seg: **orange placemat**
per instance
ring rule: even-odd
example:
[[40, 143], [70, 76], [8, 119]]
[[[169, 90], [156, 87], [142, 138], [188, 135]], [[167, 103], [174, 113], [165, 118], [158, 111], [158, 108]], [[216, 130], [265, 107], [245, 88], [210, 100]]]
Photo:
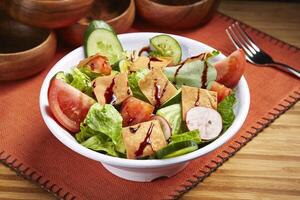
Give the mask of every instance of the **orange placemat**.
[[[170, 199], [178, 197], [204, 179], [276, 118], [300, 99], [300, 81], [286, 74], [270, 68], [259, 68], [247, 63], [245, 77], [250, 87], [251, 99], [250, 112], [244, 125], [237, 135], [229, 142], [210, 154], [193, 161], [179, 174], [169, 179], [162, 179], [148, 183], [139, 183], [123, 180], [107, 172], [100, 163], [86, 158], [74, 152], [66, 147], [53, 136], [46, 127], [41, 117], [38, 104], [40, 87], [47, 72], [53, 65], [71, 49], [60, 48], [47, 70], [37, 76], [21, 81], [0, 83], [0, 160], [7, 165], [15, 170], [24, 177], [37, 183], [44, 188], [62, 199], [85, 199], [89, 200], [110, 199]], [[228, 54], [235, 49], [225, 34], [225, 28], [235, 20], [221, 14], [216, 14], [213, 19], [206, 26], [191, 30], [183, 31], [170, 31], [173, 33], [185, 36], [205, 43]], [[297, 48], [275, 39], [248, 26], [244, 25], [247, 31], [259, 45], [273, 56], [277, 60], [300, 69], [300, 50]], [[160, 29], [137, 22], [130, 32], [153, 31], [163, 31]]]

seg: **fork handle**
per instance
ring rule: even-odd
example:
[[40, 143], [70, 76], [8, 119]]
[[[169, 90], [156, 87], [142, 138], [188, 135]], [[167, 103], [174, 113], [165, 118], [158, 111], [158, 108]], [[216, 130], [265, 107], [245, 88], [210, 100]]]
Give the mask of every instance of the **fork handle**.
[[285, 64], [277, 62], [273, 62], [273, 64], [272, 62], [273, 66], [283, 71], [291, 74], [295, 76], [300, 79], [300, 71], [289, 66]]

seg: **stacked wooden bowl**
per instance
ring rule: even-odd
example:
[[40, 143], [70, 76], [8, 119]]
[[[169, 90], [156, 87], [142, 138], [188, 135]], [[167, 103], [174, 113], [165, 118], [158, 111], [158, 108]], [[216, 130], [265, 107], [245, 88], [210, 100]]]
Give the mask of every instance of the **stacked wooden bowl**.
[[139, 15], [145, 19], [145, 20], [158, 26], [164, 27], [172, 29], [181, 29], [192, 28], [199, 25], [203, 24], [210, 20], [217, 8], [221, 0], [137, 0], [136, 2]]
[[13, 80], [25, 78], [36, 74], [44, 69], [51, 60], [55, 53], [57, 40], [55, 33], [52, 29], [59, 29], [59, 36], [68, 43], [74, 46], [82, 45], [83, 41], [83, 34], [88, 24], [91, 20], [100, 19], [105, 20], [114, 27], [117, 33], [121, 33], [127, 31], [134, 21], [135, 13], [135, 5], [134, 0], [54, 0], [50, 1], [32, 0], [21, 1], [19, 0], [0, 0], [0, 77], [0, 81], [7, 80]]
[[137, 8], [139, 15], [147, 21], [156, 25], [166, 28], [178, 29], [189, 28], [202, 24], [209, 20], [218, 6], [220, 0], [83, 0], [49, 0], [45, 1], [37, 0], [0, 0], [0, 81], [20, 79], [31, 76], [39, 72], [47, 66], [55, 53], [56, 47], [56, 36], [53, 29], [58, 29], [59, 36], [67, 43], [73, 46], [79, 46], [83, 44], [83, 34], [90, 21], [99, 19], [107, 21], [114, 28], [117, 33], [121, 33], [126, 32], [133, 23], [135, 16], [135, 9]]

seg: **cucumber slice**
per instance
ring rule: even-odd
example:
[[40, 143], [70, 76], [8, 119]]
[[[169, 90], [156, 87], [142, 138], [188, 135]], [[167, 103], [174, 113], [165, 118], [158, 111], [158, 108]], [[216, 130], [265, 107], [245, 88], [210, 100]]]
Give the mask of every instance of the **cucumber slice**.
[[105, 21], [101, 20], [92, 20], [94, 21], [90, 22], [88, 27], [87, 28], [86, 32], [91, 32], [96, 29], [105, 29], [112, 32], [116, 35], [116, 34], [113, 28], [108, 24]]
[[151, 53], [154, 55], [157, 55], [165, 57], [172, 57], [173, 59], [173, 64], [175, 65], [180, 63], [181, 61], [182, 51], [180, 46], [178, 42], [172, 37], [168, 35], [159, 35], [150, 39], [150, 41], [151, 47], [155, 50]]
[[156, 157], [160, 159], [167, 158], [175, 157], [189, 153], [198, 149], [198, 147], [197, 143], [191, 140], [187, 140], [189, 141], [184, 141], [176, 143], [170, 144], [162, 149], [156, 152]]
[[[84, 45], [85, 55], [88, 57], [98, 53], [102, 55], [107, 57], [111, 65], [115, 64], [117, 62], [122, 59], [123, 55], [123, 49], [121, 44], [116, 35], [109, 25], [108, 24], [106, 28], [103, 24], [105, 22], [98, 23], [94, 21], [90, 24], [85, 33], [84, 40]], [[99, 23], [100, 23], [103, 28], [99, 28]]]

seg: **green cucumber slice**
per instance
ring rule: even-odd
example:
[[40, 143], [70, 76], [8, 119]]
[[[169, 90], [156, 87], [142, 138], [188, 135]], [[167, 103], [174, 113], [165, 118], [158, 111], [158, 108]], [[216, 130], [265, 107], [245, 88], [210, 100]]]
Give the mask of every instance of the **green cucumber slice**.
[[181, 47], [177, 41], [172, 37], [171, 36], [162, 34], [163, 35], [158, 35], [150, 39], [150, 41], [151, 47], [155, 50], [151, 53], [155, 56], [172, 57], [173, 59], [173, 64], [176, 65], [180, 63], [181, 61], [182, 52]]
[[94, 22], [90, 24], [85, 33], [84, 40], [84, 45], [85, 55], [88, 57], [98, 53], [102, 55], [107, 57], [111, 65], [115, 64], [117, 62], [122, 59], [123, 55], [123, 49], [121, 44], [114, 32], [113, 32], [111, 28], [98, 28], [97, 24], [98, 23]]
[[198, 147], [197, 143], [191, 140], [187, 140], [189, 141], [184, 141], [176, 143], [170, 144], [162, 149], [156, 152], [156, 157], [160, 159], [166, 158], [170, 158], [175, 157], [189, 153], [198, 149]]
[[109, 31], [110, 31], [116, 35], [116, 34], [113, 28], [108, 24], [104, 21], [102, 20], [94, 20], [88, 24], [90, 25], [88, 26], [86, 31], [89, 32], [91, 32], [96, 29], [105, 29]]

